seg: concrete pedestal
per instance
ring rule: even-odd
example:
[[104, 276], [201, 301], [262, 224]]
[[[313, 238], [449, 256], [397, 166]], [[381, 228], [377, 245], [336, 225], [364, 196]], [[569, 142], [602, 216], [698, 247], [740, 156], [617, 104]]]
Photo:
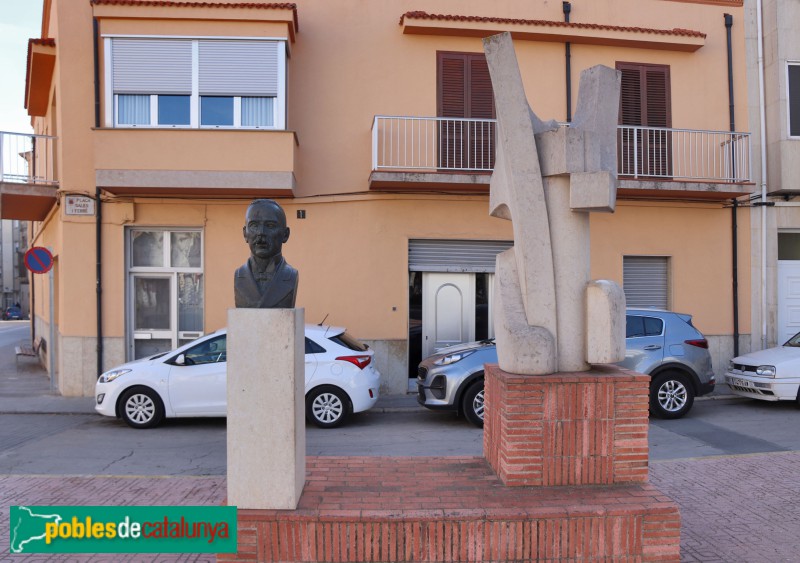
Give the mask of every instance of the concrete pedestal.
[[305, 481], [304, 355], [304, 309], [230, 309], [228, 313], [227, 364], [227, 504], [248, 509], [296, 509]]
[[537, 376], [510, 374], [493, 365], [487, 365], [485, 372], [486, 419], [484, 429], [484, 455], [506, 486], [522, 486], [605, 485], [646, 482], [648, 473], [648, 400], [649, 376], [609, 365], [597, 366], [590, 371]]

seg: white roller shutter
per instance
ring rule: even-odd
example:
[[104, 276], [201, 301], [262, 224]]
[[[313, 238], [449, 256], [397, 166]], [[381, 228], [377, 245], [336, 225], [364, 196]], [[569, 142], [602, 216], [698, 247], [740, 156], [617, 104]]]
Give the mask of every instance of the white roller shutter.
[[663, 309], [669, 309], [669, 257], [638, 256], [623, 256], [623, 287], [628, 307], [652, 307]]
[[423, 272], [456, 272], [493, 273], [495, 269], [495, 259], [497, 254], [504, 251], [513, 246], [513, 241], [482, 241], [460, 240], [420, 240], [409, 240], [409, 270]]
[[229, 41], [199, 40], [199, 95], [237, 96], [278, 96], [278, 43], [274, 41]]
[[112, 43], [113, 71], [113, 88], [115, 94], [166, 94], [189, 95], [192, 91], [192, 42], [188, 40], [144, 39], [115, 38]]

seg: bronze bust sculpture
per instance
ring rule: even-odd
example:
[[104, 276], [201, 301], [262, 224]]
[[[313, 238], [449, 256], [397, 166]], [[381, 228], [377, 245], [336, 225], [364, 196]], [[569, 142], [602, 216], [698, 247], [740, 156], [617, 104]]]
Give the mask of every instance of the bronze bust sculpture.
[[251, 250], [251, 255], [247, 262], [236, 270], [234, 280], [235, 306], [239, 308], [294, 308], [298, 281], [298, 272], [285, 261], [281, 253], [282, 246], [289, 238], [290, 230], [286, 225], [286, 217], [283, 210], [277, 202], [267, 199], [256, 199], [248, 206], [243, 234]]

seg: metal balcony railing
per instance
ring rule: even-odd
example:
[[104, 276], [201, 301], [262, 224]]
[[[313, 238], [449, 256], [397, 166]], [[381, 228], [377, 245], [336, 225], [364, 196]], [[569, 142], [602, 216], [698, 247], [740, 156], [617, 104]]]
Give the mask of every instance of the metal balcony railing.
[[373, 161], [373, 170], [391, 169], [406, 170], [484, 171], [491, 172], [494, 165], [496, 119], [482, 119], [427, 117], [375, 116], [372, 127]]
[[0, 182], [52, 185], [57, 184], [55, 165], [55, 147], [56, 137], [39, 135], [5, 132], [0, 132]]
[[[669, 179], [714, 182], [746, 182], [750, 180], [750, 133], [743, 133], [627, 126], [618, 126], [618, 176], [639, 179]], [[372, 170], [492, 172], [494, 163], [496, 120], [486, 119], [392, 116], [375, 116], [372, 127]]]
[[669, 179], [715, 182], [746, 182], [750, 180], [750, 133], [642, 127], [638, 126], [618, 126], [618, 175], [622, 177]]

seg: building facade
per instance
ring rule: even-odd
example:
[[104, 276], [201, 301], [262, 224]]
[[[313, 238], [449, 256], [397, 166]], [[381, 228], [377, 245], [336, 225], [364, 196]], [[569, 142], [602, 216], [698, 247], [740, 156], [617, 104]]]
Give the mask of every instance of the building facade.
[[28, 275], [23, 261], [24, 253], [27, 248], [27, 223], [23, 221], [11, 220], [0, 221], [0, 279], [2, 283], [2, 300], [0, 307], [4, 311], [10, 306], [19, 305], [24, 319], [29, 314], [29, 301], [30, 295], [29, 290]]
[[800, 43], [796, 31], [800, 25], [800, 6], [788, 0], [754, 0], [746, 4], [746, 29], [749, 120], [749, 127], [753, 133], [753, 175], [757, 191], [744, 202], [750, 207], [752, 230], [752, 258], [751, 282], [753, 289], [752, 314], [753, 323], [752, 348], [759, 349], [781, 344], [800, 331], [800, 204], [796, 198], [800, 193]]
[[55, 370], [62, 395], [92, 395], [97, 373], [121, 362], [168, 349], [225, 325], [227, 309], [233, 306], [233, 272], [249, 256], [241, 232], [246, 205], [256, 197], [276, 198], [286, 211], [291, 234], [283, 255], [301, 273], [297, 306], [305, 308], [306, 322], [341, 325], [373, 347], [386, 392], [404, 392], [420, 358], [445, 344], [491, 337], [493, 256], [512, 244], [511, 223], [488, 216], [488, 189], [494, 154], [494, 98], [480, 39], [504, 31], [511, 32], [530, 104], [538, 116], [568, 125], [577, 101], [580, 71], [600, 63], [619, 70], [622, 83], [618, 135], [619, 187], [616, 214], [591, 217], [592, 277], [619, 281], [632, 305], [657, 306], [693, 314], [694, 324], [708, 336], [717, 368], [723, 368], [738, 342], [750, 342], [750, 211], [731, 204], [753, 193], [748, 133], [730, 125], [747, 123], [744, 6], [737, 0], [575, 0], [571, 2], [442, 0], [432, 3], [300, 0], [294, 4], [109, 0], [45, 0], [41, 35], [29, 44], [26, 102], [37, 135], [28, 180], [23, 186], [0, 185], [1, 217], [31, 221], [31, 245], [51, 247], [55, 258], [52, 310], [47, 278], [35, 279], [33, 295], [36, 334], [48, 334], [50, 319], [56, 324]]

